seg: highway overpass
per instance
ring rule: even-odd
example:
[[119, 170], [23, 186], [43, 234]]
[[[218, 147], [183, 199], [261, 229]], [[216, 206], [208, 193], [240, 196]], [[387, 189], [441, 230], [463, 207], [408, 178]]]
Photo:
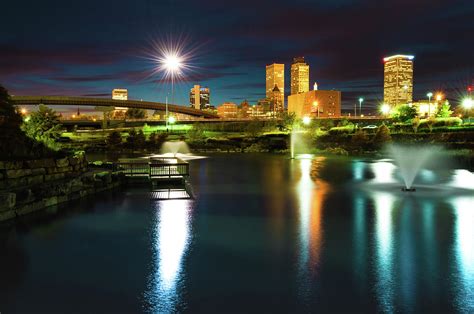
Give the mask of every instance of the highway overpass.
[[[12, 99], [17, 106], [37, 105], [41, 104], [49, 106], [67, 106], [76, 107], [81, 106], [104, 107], [117, 107], [134, 108], [165, 111], [166, 109], [166, 104], [157, 102], [153, 102], [136, 100], [116, 100], [104, 98], [75, 97], [57, 96], [12, 96]], [[220, 118], [216, 114], [204, 111], [198, 110], [188, 107], [176, 105], [168, 105], [168, 111], [174, 113], [179, 113], [195, 117], [199, 117], [207, 119], [216, 119]]]

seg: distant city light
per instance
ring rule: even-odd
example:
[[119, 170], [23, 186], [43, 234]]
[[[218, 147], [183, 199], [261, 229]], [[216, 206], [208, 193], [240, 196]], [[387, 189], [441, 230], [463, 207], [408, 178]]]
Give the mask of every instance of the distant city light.
[[471, 98], [467, 98], [462, 101], [462, 105], [465, 109], [469, 110], [473, 108], [474, 106], [474, 100]]
[[22, 108], [20, 111], [22, 115], [28, 114], [27, 113], [27, 109], [26, 108]]
[[381, 113], [385, 115], [389, 114], [390, 112], [390, 106], [387, 104], [382, 104], [382, 106], [380, 108]]
[[438, 102], [442, 100], [443, 98], [443, 94], [439, 93], [436, 95], [436, 99]]
[[311, 118], [309, 116], [305, 116], [304, 118], [303, 116], [303, 124], [308, 125], [311, 123]]
[[386, 57], [382, 60], [385, 62], [392, 60], [390, 59], [401, 58], [405, 58], [409, 60], [413, 60], [414, 58], [414, 56], [412, 55], [393, 55], [395, 56]]

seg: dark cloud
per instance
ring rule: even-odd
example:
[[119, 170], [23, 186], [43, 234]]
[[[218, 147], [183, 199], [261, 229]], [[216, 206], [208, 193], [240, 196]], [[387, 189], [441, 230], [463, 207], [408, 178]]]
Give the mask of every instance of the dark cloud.
[[[3, 8], [9, 12], [22, 11], [22, 18], [18, 19], [14, 14], [4, 16], [0, 22], [0, 79], [18, 93], [47, 94], [53, 93], [88, 94], [99, 94], [116, 86], [128, 86], [140, 98], [154, 98], [158, 88], [164, 94], [164, 87], [156, 87], [157, 83], [170, 83], [154, 71], [157, 65], [142, 56], [156, 53], [156, 47], [150, 44], [178, 36], [192, 52], [192, 61], [197, 66], [179, 81], [189, 85], [197, 83], [211, 88], [213, 101], [220, 103], [228, 99], [238, 99], [264, 97], [265, 65], [277, 62], [286, 63], [286, 90], [289, 90], [289, 68], [293, 56], [305, 56], [310, 66], [311, 82], [317, 81], [321, 89], [341, 89], [344, 104], [348, 109], [360, 95], [367, 99], [367, 106], [375, 107], [382, 97], [383, 85], [383, 56], [395, 53], [415, 54], [415, 98], [422, 98], [428, 90], [440, 89], [460, 94], [467, 84], [472, 84], [474, 68], [472, 33], [474, 33], [474, 3], [470, 0], [343, 0], [323, 1], [295, 0], [290, 2], [282, 0], [266, 1], [243, 0], [231, 3], [219, 0], [185, 1], [148, 1], [132, 4], [125, 0], [101, 1], [84, 0], [80, 3], [59, 3], [53, 0], [45, 0], [26, 7], [19, 2], [7, 2]], [[183, 104], [187, 102], [188, 87], [177, 95]], [[123, 15], [123, 6], [127, 7], [127, 17], [118, 22], [116, 17]]]

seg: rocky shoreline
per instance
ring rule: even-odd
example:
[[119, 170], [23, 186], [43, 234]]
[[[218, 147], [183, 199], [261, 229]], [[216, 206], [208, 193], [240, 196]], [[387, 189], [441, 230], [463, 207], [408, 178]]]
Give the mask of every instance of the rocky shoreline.
[[91, 195], [120, 186], [123, 181], [121, 175], [108, 170], [104, 171], [100, 169], [90, 170], [84, 154], [78, 154], [73, 156], [56, 159], [51, 158], [21, 161], [6, 162], [0, 161], [0, 222], [39, 211], [45, 208]]

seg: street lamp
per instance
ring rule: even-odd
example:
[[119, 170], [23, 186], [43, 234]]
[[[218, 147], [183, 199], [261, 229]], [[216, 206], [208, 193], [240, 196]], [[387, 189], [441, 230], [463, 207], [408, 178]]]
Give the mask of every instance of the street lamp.
[[[182, 63], [184, 62], [183, 58], [179, 56], [177, 52], [169, 52], [165, 53], [163, 57], [159, 59], [161, 64], [161, 68], [164, 70], [167, 77], [170, 77], [171, 81], [171, 102], [174, 103], [174, 81], [176, 77], [181, 74], [181, 70], [184, 64]], [[168, 129], [168, 100], [166, 97], [166, 129]]]
[[428, 99], [429, 98], [428, 117], [432, 116], [431, 115], [431, 98], [433, 95], [433, 93], [432, 92], [428, 92], [427, 95]]
[[462, 101], [462, 106], [467, 110], [471, 110], [474, 106], [474, 100], [471, 98], [467, 98]]
[[308, 116], [304, 116], [303, 119], [303, 124], [308, 125], [311, 123], [311, 118]]
[[466, 110], [468, 118], [468, 123], [472, 122], [471, 121], [470, 112], [474, 107], [474, 100], [471, 98], [465, 98], [462, 102], [462, 107]]
[[317, 116], [319, 119], [319, 106], [318, 101], [313, 101], [313, 107], [317, 108]]
[[171, 123], [171, 128], [172, 130], [172, 125], [176, 122], [176, 118], [174, 116], [170, 116], [169, 119], [167, 116], [167, 121], [170, 125]]
[[362, 113], [361, 109], [362, 103], [364, 100], [362, 97], [360, 98], [359, 99], [359, 111], [361, 112], [359, 112], [362, 118]]
[[387, 104], [382, 104], [380, 108], [380, 112], [384, 115], [388, 115], [390, 112], [390, 106]]

